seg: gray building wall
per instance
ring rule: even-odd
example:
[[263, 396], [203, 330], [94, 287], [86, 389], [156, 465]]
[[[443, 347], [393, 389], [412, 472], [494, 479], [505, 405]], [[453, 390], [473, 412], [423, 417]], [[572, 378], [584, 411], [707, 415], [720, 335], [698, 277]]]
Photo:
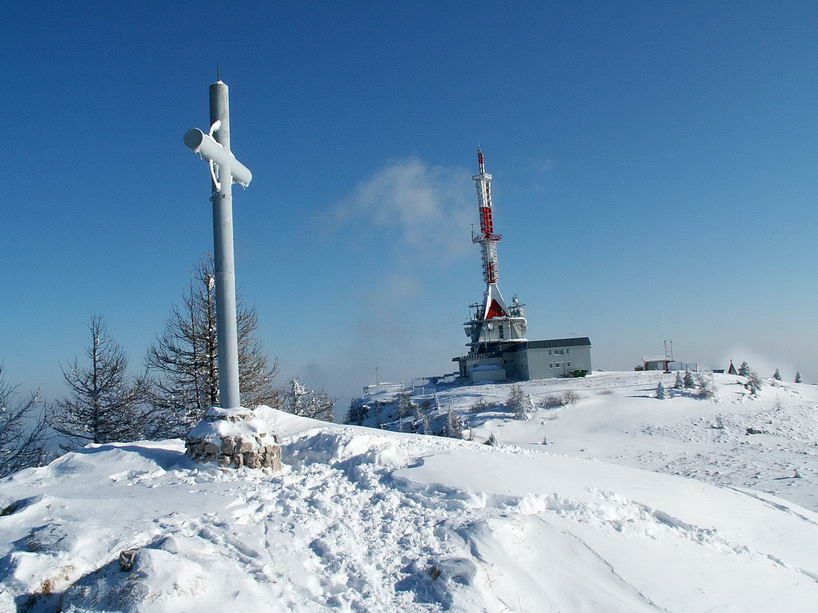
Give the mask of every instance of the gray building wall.
[[[461, 376], [468, 377], [473, 383], [478, 380], [480, 367], [490, 365], [504, 369], [506, 380], [526, 380], [543, 379], [567, 376], [571, 371], [580, 370], [592, 371], [592, 367], [590, 351], [591, 347], [590, 340], [586, 337], [534, 341], [508, 346], [503, 350], [486, 354], [473, 354], [459, 358]], [[471, 375], [476, 366], [475, 376]]]

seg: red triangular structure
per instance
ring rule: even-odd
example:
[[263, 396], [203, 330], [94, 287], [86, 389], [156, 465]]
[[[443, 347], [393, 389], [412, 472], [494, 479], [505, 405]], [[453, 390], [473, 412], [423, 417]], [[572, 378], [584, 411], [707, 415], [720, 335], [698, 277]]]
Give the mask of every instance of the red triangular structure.
[[495, 317], [504, 317], [508, 315], [503, 308], [499, 305], [497, 301], [493, 299], [491, 303], [488, 311], [486, 315], [486, 319], [491, 319]]
[[729, 367], [728, 372], [727, 374], [732, 375], [738, 375], [738, 373], [731, 360], [730, 359], [730, 363]]

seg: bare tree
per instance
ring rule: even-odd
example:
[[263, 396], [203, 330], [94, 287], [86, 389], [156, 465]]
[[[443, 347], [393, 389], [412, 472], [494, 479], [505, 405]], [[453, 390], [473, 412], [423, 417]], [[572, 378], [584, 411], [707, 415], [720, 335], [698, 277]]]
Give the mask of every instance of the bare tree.
[[311, 390], [302, 384], [298, 378], [292, 378], [289, 383], [289, 387], [284, 396], [281, 410], [296, 415], [329, 422], [333, 421], [333, 414], [334, 400], [324, 393]]
[[[210, 256], [198, 262], [194, 269], [193, 278], [183, 296], [181, 304], [173, 307], [162, 334], [148, 350], [146, 362], [152, 377], [151, 403], [164, 411], [167, 435], [181, 435], [204, 417], [208, 409], [219, 405], [219, 384], [214, 265]], [[239, 298], [237, 312], [240, 389], [243, 404], [249, 408], [264, 404], [275, 407], [280, 405], [280, 399], [273, 382], [278, 369], [277, 360], [271, 363], [256, 335], [258, 319], [254, 309], [244, 307]]]
[[43, 404], [37, 391], [19, 400], [17, 387], [6, 382], [4, 370], [0, 365], [0, 478], [27, 467], [43, 465], [46, 458], [45, 446], [47, 426]]
[[147, 386], [145, 377], [138, 377], [131, 382], [128, 373], [128, 360], [122, 349], [109, 335], [102, 316], [94, 316], [89, 326], [90, 342], [86, 350], [87, 366], [81, 366], [76, 357], [72, 364], [62, 367], [63, 376], [71, 391], [71, 396], [54, 403], [49, 412], [49, 423], [54, 430], [69, 438], [63, 447], [67, 449], [74, 449], [88, 443], [102, 443], [134, 440], [145, 437], [150, 425], [152, 415], [144, 403]]

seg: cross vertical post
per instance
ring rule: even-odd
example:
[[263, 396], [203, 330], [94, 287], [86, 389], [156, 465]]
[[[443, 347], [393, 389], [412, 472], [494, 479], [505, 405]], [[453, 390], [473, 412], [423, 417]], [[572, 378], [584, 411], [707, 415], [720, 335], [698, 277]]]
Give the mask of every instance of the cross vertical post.
[[[212, 179], [212, 198], [214, 245], [219, 380], [220, 403], [224, 409], [240, 407], [237, 328], [233, 226], [232, 213], [232, 181], [229, 176], [222, 179], [218, 187]], [[228, 86], [220, 81], [210, 85], [210, 117], [211, 125], [221, 122], [220, 128], [214, 134], [215, 139], [226, 151], [230, 153], [230, 128]]]
[[185, 144], [210, 163], [212, 195], [216, 306], [219, 383], [219, 401], [222, 408], [240, 408], [237, 323], [232, 207], [232, 185], [234, 181], [245, 187], [249, 185], [253, 175], [232, 154], [230, 144], [229, 98], [227, 85], [220, 80], [210, 85], [209, 91], [211, 128], [208, 135], [197, 129], [188, 130], [184, 138]]

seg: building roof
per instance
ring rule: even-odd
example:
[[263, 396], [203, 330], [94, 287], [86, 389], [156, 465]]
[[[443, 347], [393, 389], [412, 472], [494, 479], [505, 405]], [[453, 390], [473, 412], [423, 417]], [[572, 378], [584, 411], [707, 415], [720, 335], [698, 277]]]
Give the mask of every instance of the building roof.
[[556, 348], [580, 346], [592, 346], [589, 337], [574, 337], [572, 338], [556, 339], [529, 341], [527, 344], [528, 348], [540, 349], [541, 348]]
[[516, 345], [509, 347], [503, 349], [503, 352], [508, 352], [523, 351], [529, 349], [547, 349], [586, 346], [590, 347], [591, 343], [589, 337], [575, 337], [572, 338], [540, 340], [521, 342]]
[[642, 359], [643, 362], [661, 362], [672, 361], [670, 358], [664, 355], [656, 355], [652, 356], [643, 356]]

